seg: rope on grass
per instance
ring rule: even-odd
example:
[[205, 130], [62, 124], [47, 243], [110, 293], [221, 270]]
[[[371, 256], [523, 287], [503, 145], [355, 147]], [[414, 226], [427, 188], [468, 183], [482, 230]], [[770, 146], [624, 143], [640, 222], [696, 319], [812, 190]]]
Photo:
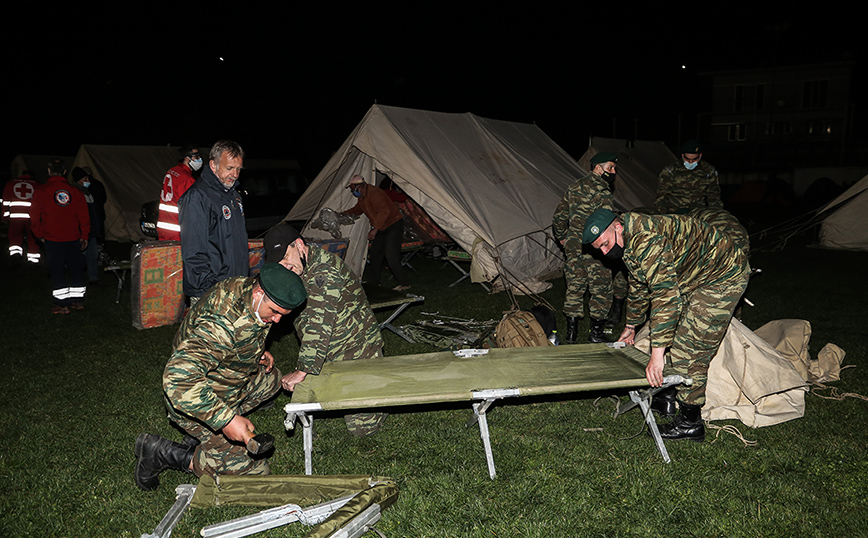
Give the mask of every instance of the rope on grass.
[[[810, 393], [820, 398], [841, 401], [848, 397], [859, 399], [864, 401], [868, 401], [868, 397], [857, 393], [848, 392], [843, 394], [838, 387], [832, 387], [817, 381], [809, 383], [812, 385]], [[841, 371], [848, 368], [853, 368], [857, 365], [848, 365], [841, 367]], [[820, 394], [820, 390], [829, 390], [829, 395]]]
[[730, 425], [718, 426], [706, 421], [706, 427], [715, 431], [716, 429], [715, 438], [712, 443], [716, 442], [719, 438], [721, 432], [729, 433], [742, 441], [745, 447], [750, 447], [757, 446], [758, 442], [755, 440], [749, 440], [744, 437], [737, 427]]

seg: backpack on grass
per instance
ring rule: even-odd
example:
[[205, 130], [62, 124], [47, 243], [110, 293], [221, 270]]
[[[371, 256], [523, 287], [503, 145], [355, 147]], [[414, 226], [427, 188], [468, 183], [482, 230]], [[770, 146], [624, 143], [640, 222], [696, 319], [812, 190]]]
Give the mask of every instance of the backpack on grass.
[[525, 347], [546, 346], [550, 345], [545, 332], [533, 314], [526, 311], [514, 310], [506, 313], [496, 327], [495, 340], [497, 347]]

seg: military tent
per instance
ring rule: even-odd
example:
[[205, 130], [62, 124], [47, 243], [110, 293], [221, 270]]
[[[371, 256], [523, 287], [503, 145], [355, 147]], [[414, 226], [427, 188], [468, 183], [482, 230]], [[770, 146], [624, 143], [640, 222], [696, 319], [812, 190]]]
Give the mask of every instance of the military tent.
[[82, 145], [79, 150], [72, 164], [67, 163], [70, 172], [75, 166], [91, 168], [95, 178], [102, 182], [106, 189], [107, 201], [105, 206], [106, 218], [106, 239], [123, 242], [134, 242], [145, 239], [140, 229], [139, 221], [142, 205], [159, 197], [162, 181], [166, 171], [178, 162], [178, 148], [165, 146]]
[[822, 221], [820, 229], [820, 246], [827, 248], [868, 251], [868, 174], [842, 194], [822, 208], [819, 213], [831, 211]]
[[618, 153], [617, 171], [614, 186], [614, 202], [617, 210], [625, 211], [641, 207], [649, 207], [655, 203], [659, 173], [667, 166], [678, 161], [677, 157], [671, 152], [663, 142], [604, 138], [600, 137], [592, 137], [587, 150], [579, 160], [579, 165], [585, 169], [591, 169], [590, 160], [596, 153], [607, 152]]
[[[570, 182], [586, 173], [576, 161], [535, 125], [488, 119], [468, 113], [452, 114], [374, 105], [326, 165], [287, 216], [286, 220], [308, 220], [302, 232], [307, 237], [328, 239], [327, 233], [310, 227], [310, 218], [318, 216], [322, 208], [345, 210], [355, 205], [355, 200], [345, 187], [353, 174], [360, 174], [371, 184], [378, 172], [387, 176], [426, 211], [435, 222], [461, 247], [470, 252], [479, 237], [499, 261], [499, 274], [507, 280], [533, 281], [561, 267], [562, 255], [551, 235], [552, 215]], [[367, 248], [368, 221], [363, 216], [343, 234], [351, 239], [346, 258], [355, 273], [362, 275]]]

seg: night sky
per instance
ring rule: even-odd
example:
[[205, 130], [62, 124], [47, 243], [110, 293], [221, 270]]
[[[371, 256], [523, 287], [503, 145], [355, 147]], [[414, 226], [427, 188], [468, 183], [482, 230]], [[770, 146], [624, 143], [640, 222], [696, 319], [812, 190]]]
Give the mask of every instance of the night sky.
[[575, 158], [583, 154], [589, 135], [631, 137], [676, 142], [678, 113], [689, 115], [708, 107], [695, 75], [714, 69], [845, 59], [856, 60], [864, 70], [864, 38], [854, 14], [838, 14], [826, 7], [824, 12], [765, 9], [749, 3], [749, 14], [730, 4], [716, 10], [591, 8], [547, 9], [532, 2], [515, 10], [500, 4], [478, 7], [478, 2], [451, 5], [404, 2], [391, 9], [344, 8], [335, 3], [321, 9], [289, 7], [257, 9], [255, 3], [238, 3], [232, 12], [208, 5], [173, 4], [173, 9], [138, 3], [134, 14], [67, 8], [12, 15], [12, 29], [3, 36], [4, 85], [6, 118], [4, 154], [7, 163], [18, 153], [74, 155], [80, 144], [209, 145], [221, 137], [237, 140], [252, 158], [297, 159], [312, 178], [373, 103], [447, 112], [468, 112], [495, 119], [536, 123]]

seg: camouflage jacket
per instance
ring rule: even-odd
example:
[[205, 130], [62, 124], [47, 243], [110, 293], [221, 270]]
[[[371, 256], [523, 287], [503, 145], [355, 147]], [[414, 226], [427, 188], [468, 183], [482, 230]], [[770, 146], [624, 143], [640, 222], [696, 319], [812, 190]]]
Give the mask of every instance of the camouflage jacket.
[[271, 324], [260, 324], [256, 319], [251, 306], [252, 293], [254, 278], [235, 277], [222, 281], [212, 288], [186, 315], [173, 341], [174, 351], [164, 370], [163, 387], [170, 418], [180, 413], [201, 422], [216, 431], [226, 425], [236, 414], [235, 410], [246, 395], [244, 390], [249, 380], [261, 366], [257, 364], [265, 349], [265, 341]]
[[738, 282], [748, 277], [749, 267], [746, 250], [737, 248], [730, 237], [707, 223], [686, 216], [668, 215], [646, 215], [626, 212], [622, 217], [624, 228], [624, 262], [630, 274], [630, 288], [627, 312], [627, 324], [643, 323], [650, 304], [651, 347], [668, 347], [672, 342], [678, 322], [691, 294], [700, 288]]
[[558, 241], [568, 241], [577, 240], [579, 249], [581, 247], [584, 224], [590, 214], [600, 208], [613, 209], [613, 196], [608, 184], [602, 177], [594, 173], [590, 173], [584, 177], [576, 180], [569, 186], [557, 208], [553, 216], [553, 234]]
[[659, 183], [655, 207], [662, 213], [678, 213], [682, 214], [687, 210], [702, 207], [723, 207], [717, 169], [702, 159], [694, 170], [689, 170], [684, 167], [683, 161], [679, 161], [666, 167], [659, 175]]
[[295, 327], [301, 341], [297, 368], [310, 374], [318, 374], [325, 362], [371, 358], [382, 350], [383, 343], [378, 324], [359, 280], [341, 258], [315, 246], [309, 244], [306, 268], [302, 278], [308, 298], [305, 307], [296, 320]]

